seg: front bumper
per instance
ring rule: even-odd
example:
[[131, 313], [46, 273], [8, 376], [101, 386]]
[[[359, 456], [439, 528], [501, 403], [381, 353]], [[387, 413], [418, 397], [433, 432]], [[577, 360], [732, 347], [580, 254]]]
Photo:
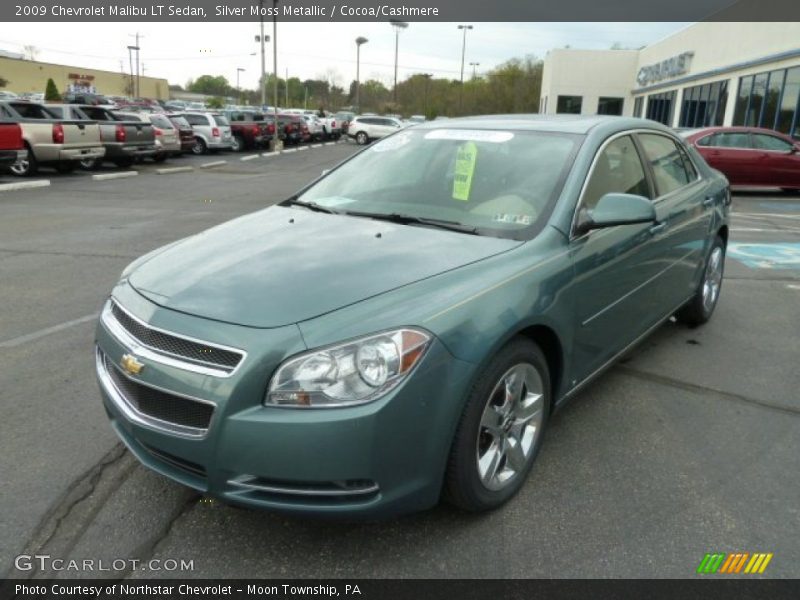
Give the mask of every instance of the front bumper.
[[143, 358], [145, 369], [132, 379], [145, 386], [165, 390], [213, 404], [213, 412], [206, 430], [180, 431], [139, 418], [106, 371], [117, 368], [124, 355], [138, 352], [122, 341], [102, 320], [97, 329], [97, 369], [103, 401], [115, 431], [135, 456], [148, 467], [172, 479], [225, 502], [282, 512], [345, 517], [383, 517], [425, 509], [438, 502], [448, 450], [472, 367], [456, 359], [434, 338], [427, 354], [410, 378], [388, 395], [369, 404], [347, 408], [309, 410], [265, 407], [262, 403], [270, 375], [282, 360], [305, 349], [297, 326], [258, 330], [215, 323], [157, 308], [129, 288], [114, 292], [127, 307], [148, 322], [168, 325], [195, 336], [204, 328], [207, 340], [212, 327], [215, 341], [241, 346], [248, 355], [232, 374], [220, 377], [197, 373]]

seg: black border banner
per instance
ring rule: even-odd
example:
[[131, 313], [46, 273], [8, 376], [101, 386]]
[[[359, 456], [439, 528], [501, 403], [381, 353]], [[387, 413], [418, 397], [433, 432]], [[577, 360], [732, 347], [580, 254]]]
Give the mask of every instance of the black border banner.
[[800, 21], [800, 3], [796, 0], [671, 0], [663, 2], [644, 0], [486, 0], [161, 0], [3, 0], [0, 4], [0, 21], [16, 22], [213, 22], [245, 22], [276, 18], [282, 21], [335, 22], [400, 20], [438, 22], [498, 22], [517, 21], [538, 22], [575, 21], [618, 22], [737, 21]]
[[96, 598], [103, 600], [129, 600], [134, 598], [187, 600], [191, 599], [288, 600], [334, 598], [360, 600], [478, 600], [588, 599], [707, 600], [723, 599], [728, 600], [746, 599], [795, 600], [800, 596], [800, 580], [756, 580], [743, 577], [679, 580], [435, 580], [381, 580], [359, 579], [307, 580], [115, 580], [59, 579], [3, 580], [0, 584], [0, 600], [40, 600], [44, 599], [81, 600]]

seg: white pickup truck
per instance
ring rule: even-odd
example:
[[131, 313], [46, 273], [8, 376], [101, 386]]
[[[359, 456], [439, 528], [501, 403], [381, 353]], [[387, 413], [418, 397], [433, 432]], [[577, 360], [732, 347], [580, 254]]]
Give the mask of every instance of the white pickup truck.
[[105, 150], [101, 140], [99, 125], [94, 121], [59, 119], [55, 115], [39, 104], [23, 101], [0, 102], [0, 118], [18, 122], [21, 128], [25, 147], [23, 159], [14, 164], [11, 168], [12, 173], [19, 176], [30, 176], [36, 173], [40, 165], [52, 166], [61, 173], [68, 173], [74, 170], [82, 160], [98, 159], [104, 156]]

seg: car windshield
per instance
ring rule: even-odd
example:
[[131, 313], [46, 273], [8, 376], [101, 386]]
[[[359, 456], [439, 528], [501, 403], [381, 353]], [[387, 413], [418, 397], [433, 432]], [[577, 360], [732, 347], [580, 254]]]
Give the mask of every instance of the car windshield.
[[582, 138], [576, 135], [523, 131], [442, 128], [432, 129], [405, 130], [376, 143], [325, 177], [296, 198], [296, 202], [311, 204], [338, 212], [411, 217], [426, 220], [447, 221], [475, 229], [478, 234], [526, 240], [536, 232], [550, 211]]

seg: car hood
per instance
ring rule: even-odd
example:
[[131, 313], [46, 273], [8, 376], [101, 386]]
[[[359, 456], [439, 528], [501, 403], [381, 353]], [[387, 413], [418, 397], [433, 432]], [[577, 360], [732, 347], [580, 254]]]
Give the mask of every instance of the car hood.
[[317, 213], [302, 209], [275, 206], [226, 223], [173, 245], [137, 266], [128, 276], [129, 283], [142, 295], [166, 308], [220, 321], [261, 328], [277, 327], [306, 320], [394, 289], [509, 250], [519, 245], [519, 241], [470, 235], [425, 227], [396, 224], [369, 219]]

